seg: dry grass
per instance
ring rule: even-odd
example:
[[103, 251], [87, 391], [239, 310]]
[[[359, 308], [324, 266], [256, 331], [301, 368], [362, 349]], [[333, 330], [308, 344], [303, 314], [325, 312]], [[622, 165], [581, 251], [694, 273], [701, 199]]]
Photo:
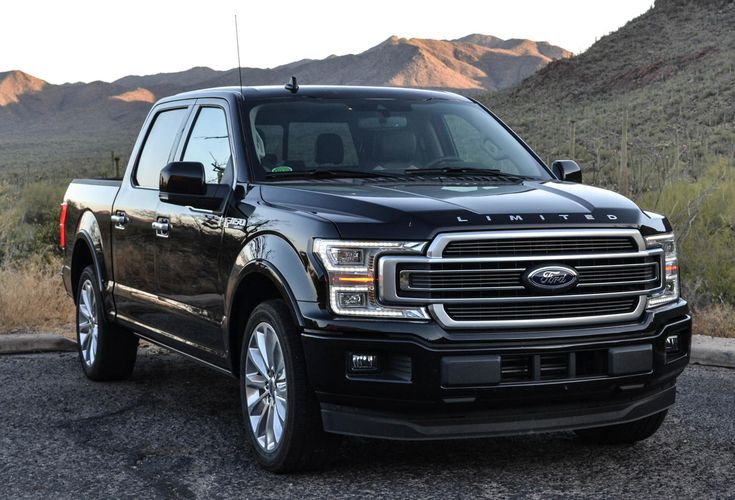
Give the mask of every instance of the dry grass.
[[[35, 331], [53, 332], [71, 336], [73, 329], [74, 309], [71, 299], [67, 296], [59, 272], [62, 263], [57, 258], [47, 262], [37, 258], [32, 258], [21, 264], [0, 266], [0, 334], [7, 333]], [[728, 304], [716, 304], [694, 309], [694, 333], [707, 336], [735, 338], [735, 307]]]
[[0, 267], [0, 333], [10, 333], [18, 331], [47, 331], [68, 334], [73, 323], [73, 305], [65, 290], [59, 272], [62, 264], [56, 258], [47, 263], [39, 259], [30, 259], [22, 263]]
[[716, 304], [696, 309], [693, 313], [693, 333], [696, 334], [717, 337], [722, 337], [735, 338], [735, 307], [729, 304]]

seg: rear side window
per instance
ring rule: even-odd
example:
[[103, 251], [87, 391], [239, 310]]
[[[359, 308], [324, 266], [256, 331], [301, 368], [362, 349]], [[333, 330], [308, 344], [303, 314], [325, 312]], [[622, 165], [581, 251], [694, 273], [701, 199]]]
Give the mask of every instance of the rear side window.
[[181, 129], [183, 122], [187, 115], [187, 108], [180, 108], [171, 110], [163, 111], [156, 116], [147, 137], [139, 158], [135, 174], [135, 181], [138, 186], [158, 189], [160, 172], [167, 163], [177, 135]]
[[228, 130], [225, 112], [222, 108], [214, 107], [204, 107], [199, 112], [195, 123], [188, 140], [183, 157], [183, 161], [201, 162], [204, 166], [207, 184], [228, 183], [227, 179], [232, 178], [227, 170], [232, 170], [231, 153]]

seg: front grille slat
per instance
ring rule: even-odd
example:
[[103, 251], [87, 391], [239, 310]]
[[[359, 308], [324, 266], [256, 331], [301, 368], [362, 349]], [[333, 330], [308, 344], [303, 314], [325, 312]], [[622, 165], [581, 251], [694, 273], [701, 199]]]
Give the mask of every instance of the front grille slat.
[[496, 239], [488, 240], [452, 241], [446, 246], [443, 252], [443, 257], [459, 258], [466, 257], [544, 255], [589, 252], [587, 253], [631, 252], [638, 249], [634, 240], [630, 238], [612, 237], [592, 237], [588, 238], [530, 238], [514, 239], [509, 241]]
[[618, 314], [634, 311], [638, 305], [638, 297], [627, 297], [619, 299], [590, 299], [564, 302], [552, 301], [541, 303], [507, 304], [451, 304], [445, 305], [445, 311], [453, 321], [499, 321], [547, 318], [579, 317]]
[[[501, 359], [501, 375], [500, 384], [516, 384], [531, 383], [541, 381], [559, 381], [589, 378], [600, 378], [609, 376], [608, 371], [606, 350], [584, 350], [578, 351], [552, 353], [548, 354], [502, 354]], [[534, 370], [534, 365], [538, 365], [538, 370]]]

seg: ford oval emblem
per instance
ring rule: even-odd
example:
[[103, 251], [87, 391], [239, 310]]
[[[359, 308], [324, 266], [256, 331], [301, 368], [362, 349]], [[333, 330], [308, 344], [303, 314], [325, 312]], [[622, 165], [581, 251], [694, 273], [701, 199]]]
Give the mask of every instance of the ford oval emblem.
[[549, 293], [555, 293], [565, 291], [574, 287], [578, 281], [578, 274], [576, 270], [571, 267], [563, 265], [547, 265], [539, 267], [532, 268], [527, 271], [524, 276], [524, 282], [528, 288], [538, 291]]

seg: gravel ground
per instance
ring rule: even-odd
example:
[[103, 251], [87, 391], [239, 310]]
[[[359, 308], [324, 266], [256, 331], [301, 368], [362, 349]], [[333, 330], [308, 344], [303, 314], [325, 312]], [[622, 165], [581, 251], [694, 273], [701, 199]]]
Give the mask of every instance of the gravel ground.
[[336, 463], [322, 473], [280, 476], [263, 472], [257, 467], [240, 425], [236, 382], [174, 354], [146, 351], [141, 354], [132, 379], [122, 383], [92, 383], [84, 378], [74, 353], [0, 356], [0, 498], [86, 498], [179, 497], [183, 498], [262, 497], [294, 498], [319, 497], [460, 497], [735, 498], [735, 370], [690, 366], [680, 379], [679, 401], [655, 437], [631, 447], [596, 447], [582, 443], [570, 433], [454, 442], [402, 443], [346, 438]]

